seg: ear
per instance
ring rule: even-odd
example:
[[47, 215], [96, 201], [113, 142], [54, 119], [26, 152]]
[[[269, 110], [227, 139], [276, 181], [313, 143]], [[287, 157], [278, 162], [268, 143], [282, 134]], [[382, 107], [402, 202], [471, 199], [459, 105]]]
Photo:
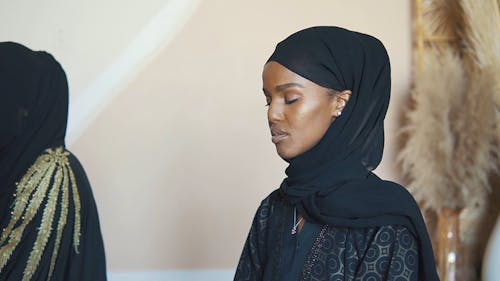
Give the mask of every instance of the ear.
[[334, 98], [335, 99], [334, 116], [339, 117], [341, 114], [343, 109], [344, 109], [352, 94], [353, 93], [349, 90], [344, 90], [344, 91], [337, 93]]

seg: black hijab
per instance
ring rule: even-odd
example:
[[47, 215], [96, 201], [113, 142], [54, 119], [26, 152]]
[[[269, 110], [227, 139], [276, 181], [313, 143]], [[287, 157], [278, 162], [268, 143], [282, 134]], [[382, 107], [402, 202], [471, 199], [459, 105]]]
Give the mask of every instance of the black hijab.
[[68, 106], [68, 88], [66, 76], [60, 64], [48, 53], [41, 51], [33, 51], [19, 44], [11, 42], [1, 42], [0, 47], [0, 192], [0, 220], [4, 217], [6, 209], [10, 204], [15, 187], [14, 182], [21, 177], [40, 154], [47, 148], [63, 146], [66, 129]]
[[[19, 44], [11, 42], [0, 42], [0, 223], [7, 236], [0, 248], [7, 257], [0, 269], [0, 280], [20, 280], [27, 277], [33, 280], [46, 280], [48, 275], [53, 277], [49, 280], [106, 280], [105, 257], [97, 210], [88, 179], [77, 158], [65, 149], [65, 138], [69, 99], [66, 75], [60, 64], [48, 53], [41, 51], [33, 51]], [[24, 180], [29, 183], [36, 176], [26, 178], [30, 173], [30, 167], [38, 167], [34, 170], [44, 174], [44, 180], [38, 179], [35, 187], [16, 189], [16, 181]], [[28, 203], [23, 207], [19, 208], [25, 216], [14, 217], [15, 205], [24, 194], [29, 194]], [[34, 197], [42, 200], [34, 212], [28, 212], [22, 209], [36, 206]], [[46, 177], [48, 181], [45, 191], [38, 193]], [[48, 168], [50, 162], [53, 168], [45, 173], [38, 169]], [[53, 212], [48, 212], [49, 204], [54, 208]], [[34, 188], [33, 194], [25, 191]], [[53, 263], [53, 257], [57, 257], [57, 262]], [[17, 231], [13, 231], [11, 226], [15, 226]], [[48, 155], [52, 156], [47, 158], [39, 157]], [[22, 190], [20, 194], [13, 194]], [[38, 257], [38, 261], [31, 257]]]
[[303, 77], [321, 86], [339, 91], [351, 90], [352, 94], [340, 117], [333, 122], [319, 143], [308, 151], [290, 160], [286, 172], [287, 176], [282, 183], [280, 189], [289, 202], [297, 207], [298, 211], [308, 220], [318, 223], [349, 227], [370, 227], [386, 225], [404, 225], [413, 233], [419, 242], [420, 269], [419, 276], [424, 281], [438, 280], [432, 248], [425, 225], [417, 204], [407, 190], [395, 183], [381, 180], [371, 172], [381, 161], [384, 143], [384, 120], [390, 97], [390, 65], [387, 53], [382, 43], [374, 37], [336, 27], [312, 27], [293, 34], [278, 44], [268, 61], [274, 61]]

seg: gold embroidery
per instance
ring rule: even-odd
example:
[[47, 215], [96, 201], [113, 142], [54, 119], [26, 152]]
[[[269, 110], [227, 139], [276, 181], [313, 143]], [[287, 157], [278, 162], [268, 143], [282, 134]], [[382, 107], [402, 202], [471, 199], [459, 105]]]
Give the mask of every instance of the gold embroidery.
[[[60, 245], [63, 231], [67, 221], [69, 202], [69, 188], [71, 183], [73, 202], [75, 206], [75, 214], [73, 240], [74, 249], [77, 254], [80, 241], [80, 211], [81, 205], [76, 182], [74, 174], [69, 164], [68, 157], [69, 153], [61, 147], [54, 150], [49, 149], [35, 161], [32, 167], [30, 167], [17, 186], [10, 221], [0, 237], [0, 275], [20, 241], [26, 226], [32, 221], [39, 211], [43, 209], [42, 218], [38, 229], [38, 233], [24, 271], [23, 281], [30, 280], [38, 267], [39, 263], [49, 239], [53, 234], [53, 225], [56, 218], [56, 211], [59, 210], [59, 215], [54, 246], [51, 257], [48, 279], [52, 276]], [[45, 200], [45, 208], [40, 207]], [[60, 192], [62, 197], [59, 203]]]
[[[57, 234], [52, 255], [51, 259], [49, 272], [47, 280], [50, 280], [54, 269], [56, 258], [57, 260], [57, 254], [59, 249], [62, 236], [63, 229], [65, 225], [67, 220], [68, 208], [67, 209], [68, 203], [68, 192], [69, 192], [67, 188], [62, 188], [62, 203], [60, 213], [60, 218], [58, 224], [57, 230]], [[63, 186], [69, 186], [68, 179], [68, 170], [65, 166], [63, 169]]]
[[[29, 197], [37, 185], [31, 183], [33, 182], [37, 183], [41, 181], [41, 185], [47, 181], [42, 179], [42, 177], [49, 173], [51, 174], [55, 166], [48, 163], [45, 165], [43, 171], [38, 168], [42, 163], [37, 162], [35, 165], [31, 167], [29, 171], [23, 178], [17, 187], [16, 195], [16, 199], [14, 202], [14, 207], [11, 213], [11, 220], [6, 228], [2, 233], [0, 241], [0, 245], [3, 245], [9, 234], [12, 230], [14, 226], [17, 222], [19, 218], [22, 218], [22, 214], [24, 211], [28, 202]], [[41, 159], [41, 161], [45, 161], [45, 159]]]
[[[2, 237], [8, 238], [8, 242], [2, 241], [2, 245], [0, 249], [1, 256], [0, 259], [0, 272], [8, 261], [12, 253], [20, 241], [25, 228], [28, 224], [35, 216], [42, 202], [49, 184], [51, 175], [54, 170], [56, 165], [53, 163], [44, 161], [42, 158], [43, 162], [38, 165], [41, 168], [36, 170], [44, 174], [39, 183], [32, 181], [26, 180], [26, 186], [23, 193], [18, 193], [14, 202], [14, 210], [12, 213], [11, 221], [4, 231]], [[14, 227], [18, 222], [20, 218], [22, 221], [20, 225], [14, 228]], [[31, 200], [30, 201], [31, 192], [36, 189]], [[22, 215], [24, 211], [24, 217]]]
[[[72, 184], [72, 189], [74, 202], [75, 212], [75, 219], [74, 230], [73, 235], [74, 235], [73, 239], [73, 243], [74, 247], [76, 253], [80, 253], [79, 252], [78, 248], [80, 243], [81, 227], [80, 223], [81, 221], [80, 214], [81, 206], [80, 199], [76, 182], [74, 174], [71, 168], [69, 168], [69, 171], [70, 176]], [[68, 166], [69, 167], [69, 163]]]
[[52, 226], [57, 205], [57, 201], [62, 177], [62, 168], [58, 166], [56, 173], [54, 181], [51, 189], [49, 193], [47, 203], [45, 209], [44, 207], [41, 223], [35, 243], [31, 252], [24, 272], [23, 281], [29, 281], [37, 268], [41, 257], [44, 251], [46, 245], [52, 232]]

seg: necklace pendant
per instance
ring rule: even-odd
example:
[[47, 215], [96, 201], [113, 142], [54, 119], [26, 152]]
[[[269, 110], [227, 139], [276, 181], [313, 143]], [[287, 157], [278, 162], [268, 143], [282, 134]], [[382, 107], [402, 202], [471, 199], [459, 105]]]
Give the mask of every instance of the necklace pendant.
[[298, 232], [297, 231], [295, 226], [293, 229], [292, 227], [291, 234], [294, 235]]

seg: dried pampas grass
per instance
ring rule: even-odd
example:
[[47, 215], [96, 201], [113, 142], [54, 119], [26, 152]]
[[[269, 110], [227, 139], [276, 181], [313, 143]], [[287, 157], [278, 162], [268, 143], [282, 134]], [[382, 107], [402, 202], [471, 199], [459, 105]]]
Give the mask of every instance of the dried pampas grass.
[[423, 18], [422, 25], [424, 33], [428, 36], [432, 36], [437, 38], [441, 38], [445, 37], [449, 39], [458, 37], [458, 28], [462, 23], [462, 15], [460, 3], [455, 0], [424, 0], [422, 1]]
[[462, 190], [465, 201], [464, 211], [460, 215], [460, 239], [467, 244], [473, 244], [479, 241], [479, 237], [484, 237], [486, 233], [480, 233], [483, 229], [480, 224], [488, 214], [487, 211], [489, 202], [488, 198], [492, 188], [490, 181], [490, 177], [493, 172], [498, 172], [498, 146], [496, 142], [496, 134], [495, 127], [498, 121], [493, 100], [493, 93], [494, 73], [486, 69], [471, 74], [471, 87], [464, 99], [464, 116], [457, 116], [453, 126], [457, 136], [456, 150], [454, 159], [456, 171], [455, 185]]
[[[498, 214], [500, 206], [494, 204], [500, 200], [500, 186], [494, 186], [491, 179], [498, 175], [500, 162], [500, 21], [499, 0], [417, 0], [417, 51], [419, 67], [414, 73], [414, 82], [411, 94], [412, 106], [407, 115], [407, 124], [401, 129], [406, 141], [398, 156], [402, 169], [409, 179], [408, 187], [423, 208], [427, 219], [431, 218], [431, 230], [436, 227], [438, 235], [432, 240], [439, 251], [440, 271], [446, 279], [448, 243], [444, 234], [448, 231], [444, 225], [435, 223], [447, 221], [446, 214], [458, 214], [458, 227], [460, 240], [459, 253], [460, 272], [462, 280], [477, 280], [481, 259], [489, 233]], [[421, 67], [422, 56], [426, 64]]]
[[[414, 87], [411, 94], [413, 106], [407, 115], [407, 125], [401, 130], [406, 137], [406, 142], [398, 156], [403, 171], [408, 177], [410, 190], [423, 207], [438, 211], [443, 208], [461, 209], [482, 204], [486, 194], [492, 189], [488, 178], [492, 172], [498, 171], [500, 134], [499, 124], [500, 54], [500, 18], [496, 18], [492, 11], [498, 11], [498, 0], [463, 0], [459, 1], [445, 0], [424, 0], [424, 27], [430, 42], [424, 52], [424, 66], [422, 71], [415, 71]], [[442, 37], [450, 38], [458, 35], [460, 44], [431, 40]]]
[[[467, 102], [468, 120], [459, 120], [456, 130], [461, 131], [460, 126], [468, 131], [468, 135], [475, 136], [470, 140], [462, 139], [457, 148], [460, 154], [467, 155], [467, 159], [458, 159], [464, 162], [469, 162], [477, 164], [468, 171], [461, 171], [460, 178], [464, 179], [462, 184], [468, 186], [468, 190], [466, 205], [460, 216], [461, 223], [460, 236], [464, 243], [470, 245], [480, 243], [482, 238], [486, 238], [481, 225], [492, 210], [488, 196], [491, 191], [489, 176], [494, 172], [498, 173], [499, 166], [500, 122], [500, 56], [500, 12], [497, 0], [461, 0], [464, 17], [464, 28], [462, 37], [464, 41], [464, 59], [467, 65], [471, 83], [469, 101]], [[483, 128], [469, 129], [471, 122], [483, 124]]]
[[398, 156], [403, 172], [408, 175], [410, 182], [408, 187], [416, 199], [423, 204], [424, 208], [438, 210], [444, 207], [453, 208], [460, 208], [464, 206], [464, 199], [461, 191], [456, 189], [452, 178], [453, 168], [453, 155], [455, 144], [455, 139], [453, 132], [451, 116], [452, 104], [457, 93], [462, 96], [466, 88], [466, 81], [462, 62], [459, 56], [451, 50], [428, 49], [425, 53], [424, 62], [424, 72], [416, 72], [416, 82], [411, 94], [414, 108], [407, 114], [407, 124], [401, 131], [406, 137], [407, 141]]
[[451, 176], [454, 187], [461, 190], [463, 196], [466, 200], [466, 205], [477, 205], [484, 201], [483, 193], [487, 193], [492, 190], [488, 179], [492, 172], [498, 171], [498, 164], [496, 156], [498, 148], [495, 143], [496, 134], [495, 130], [496, 122], [496, 109], [493, 100], [493, 94], [492, 90], [495, 82], [495, 74], [485, 68], [484, 71], [471, 73], [470, 78], [469, 88], [462, 97], [457, 92], [452, 104], [452, 108], [450, 116], [453, 121], [452, 126], [452, 134], [454, 135], [455, 141], [452, 158], [453, 168]]
[[495, 129], [496, 131], [496, 143], [500, 143], [500, 52], [500, 5], [498, 0], [460, 0], [464, 11], [464, 28], [463, 35], [465, 43], [465, 57], [469, 65], [469, 69], [476, 72], [483, 73], [492, 79], [491, 85], [489, 91], [496, 108], [496, 113], [495, 120], [497, 120]]
[[464, 52], [468, 57], [472, 59], [474, 64], [470, 67], [482, 69], [494, 65], [500, 64], [500, 14], [498, 0], [461, 0], [460, 3], [462, 7], [464, 20], [463, 34], [462, 37], [466, 47]]

